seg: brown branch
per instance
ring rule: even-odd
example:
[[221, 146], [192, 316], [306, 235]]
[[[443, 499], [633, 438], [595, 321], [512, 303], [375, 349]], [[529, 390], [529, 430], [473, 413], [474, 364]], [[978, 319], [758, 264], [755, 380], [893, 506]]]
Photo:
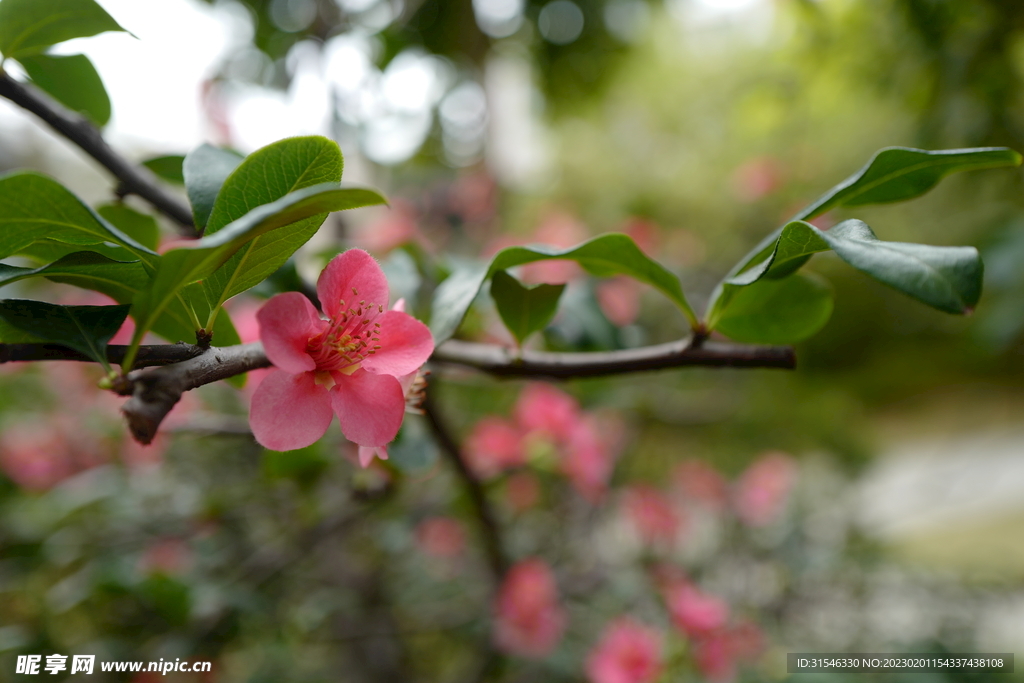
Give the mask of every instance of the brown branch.
[[179, 231], [183, 236], [197, 237], [191, 211], [188, 206], [161, 187], [153, 174], [146, 168], [131, 164], [108, 145], [97, 128], [86, 119], [69, 111], [50, 97], [33, 86], [15, 81], [0, 69], [0, 96], [35, 114], [57, 132], [79, 147], [106, 168], [120, 181], [118, 194], [135, 194], [143, 198], [159, 211], [176, 222]]
[[212, 347], [196, 357], [175, 364], [148, 370], [137, 370], [129, 373], [124, 393], [132, 395], [122, 408], [122, 412], [127, 418], [129, 429], [136, 440], [144, 444], [150, 443], [155, 436], [160, 424], [185, 391], [252, 370], [270, 366], [260, 342], [224, 348]]
[[752, 346], [706, 341], [695, 347], [687, 340], [632, 349], [603, 352], [554, 352], [524, 351], [517, 357], [508, 347], [451, 340], [439, 345], [431, 358], [433, 362], [466, 366], [497, 376], [514, 377], [544, 377], [562, 379], [603, 376], [692, 366], [794, 369], [797, 362], [792, 347]]
[[468, 466], [458, 445], [439, 416], [432, 398], [432, 392], [427, 391], [421, 407], [442, 452], [452, 465], [462, 482], [471, 502], [479, 527], [485, 551], [496, 585], [500, 585], [508, 566], [508, 560], [502, 540], [502, 533], [494, 512], [480, 482]]
[[[689, 346], [686, 341], [619, 351], [583, 353], [524, 352], [518, 359], [504, 347], [449, 340], [438, 347], [431, 358], [432, 362], [461, 365], [502, 377], [543, 377], [563, 379], [612, 375], [669, 368], [695, 366], [793, 369], [796, 357], [790, 347], [763, 347], [707, 342], [698, 347]], [[144, 443], [151, 441], [163, 419], [185, 391], [252, 370], [271, 366], [259, 342], [244, 345], [204, 350], [189, 344], [143, 346], [134, 367], [166, 366], [147, 371], [133, 370], [119, 388], [122, 394], [133, 396], [123, 408], [134, 437]], [[0, 344], [0, 362], [43, 360], [90, 360], [79, 352], [53, 344]], [[127, 347], [111, 344], [106, 350], [111, 363], [121, 363]]]

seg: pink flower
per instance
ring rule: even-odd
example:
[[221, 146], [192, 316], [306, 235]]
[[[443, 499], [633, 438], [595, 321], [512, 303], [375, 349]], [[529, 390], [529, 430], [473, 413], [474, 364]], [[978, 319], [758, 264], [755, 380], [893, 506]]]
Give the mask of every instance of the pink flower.
[[735, 678], [737, 663], [753, 661], [764, 650], [764, 636], [754, 623], [744, 622], [732, 628], [716, 631], [696, 639], [694, 643], [694, 657], [697, 667], [706, 678], [715, 683], [727, 683]]
[[711, 632], [721, 628], [726, 624], [729, 614], [728, 605], [719, 598], [705, 593], [686, 581], [679, 581], [669, 586], [665, 592], [665, 599], [674, 625], [688, 636], [697, 636]]
[[518, 563], [509, 570], [495, 600], [495, 620], [494, 637], [496, 646], [504, 652], [528, 658], [540, 659], [550, 653], [560, 640], [566, 623], [566, 615], [558, 602], [557, 589], [552, 571], [546, 563], [539, 559], [530, 559]]
[[431, 517], [420, 522], [415, 531], [416, 542], [421, 551], [429, 556], [442, 559], [455, 557], [461, 554], [465, 546], [465, 534], [462, 524], [456, 519], [449, 517]]
[[602, 436], [595, 420], [589, 416], [574, 426], [567, 445], [567, 450], [561, 466], [575, 488], [585, 497], [593, 503], [603, 496], [612, 472], [614, 460], [607, 443], [607, 439]]
[[505, 470], [525, 464], [523, 449], [523, 434], [514, 424], [497, 417], [485, 417], [477, 423], [465, 442], [465, 453], [468, 465], [479, 478], [486, 479], [493, 477]]
[[402, 311], [386, 310], [390, 296], [385, 276], [376, 261], [365, 251], [351, 249], [334, 258], [321, 273], [316, 290], [328, 320], [321, 319], [312, 304], [300, 293], [292, 292], [276, 295], [256, 314], [266, 355], [276, 368], [260, 384], [252, 398], [249, 423], [259, 444], [274, 450], [291, 450], [308, 446], [321, 438], [337, 414], [345, 437], [362, 447], [379, 448], [393, 440], [401, 425], [405, 408], [405, 393], [399, 379], [416, 372], [433, 352], [433, 341], [427, 327]]
[[618, 327], [625, 327], [635, 322], [640, 312], [640, 298], [642, 291], [642, 287], [637, 281], [623, 276], [619, 276], [600, 282], [597, 286], [596, 291], [597, 299], [602, 311], [611, 323]]
[[778, 451], [765, 453], [742, 474], [736, 484], [734, 503], [738, 517], [748, 525], [756, 527], [768, 525], [777, 518], [784, 508], [796, 478], [797, 471], [795, 463], [790, 456]]
[[517, 422], [527, 432], [540, 431], [557, 441], [568, 441], [582, 418], [578, 402], [568, 394], [542, 382], [535, 382], [527, 385], [520, 394], [514, 409], [514, 414]]
[[620, 618], [613, 622], [606, 628], [600, 641], [587, 657], [586, 671], [591, 683], [651, 683], [660, 676], [662, 669], [662, 645], [660, 633], [629, 618]]
[[625, 491], [623, 502], [626, 513], [645, 542], [650, 543], [660, 542], [670, 544], [674, 541], [681, 526], [682, 520], [666, 496], [660, 491], [650, 486], [634, 486]]

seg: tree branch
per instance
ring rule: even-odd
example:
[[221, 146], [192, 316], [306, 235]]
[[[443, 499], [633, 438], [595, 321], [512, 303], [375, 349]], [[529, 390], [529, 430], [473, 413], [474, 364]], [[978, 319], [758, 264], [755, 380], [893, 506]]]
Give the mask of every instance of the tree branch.
[[191, 209], [159, 185], [154, 175], [145, 168], [131, 164], [111, 148], [94, 125], [82, 117], [72, 113], [34, 86], [17, 82], [0, 69], [0, 95], [21, 107], [35, 114], [57, 132], [79, 147], [106, 168], [120, 181], [119, 194], [135, 194], [146, 200], [156, 209], [176, 222], [179, 232], [185, 236], [194, 237], [198, 234], [194, 226]]
[[561, 379], [604, 376], [691, 366], [793, 369], [797, 362], [792, 347], [752, 346], [707, 341], [695, 347], [688, 340], [632, 349], [604, 352], [553, 352], [523, 351], [517, 358], [510, 349], [501, 346], [451, 340], [439, 345], [431, 358], [433, 362], [466, 366], [497, 376], [514, 377], [545, 377]]
[[485, 551], [496, 585], [500, 585], [508, 566], [508, 560], [502, 540], [502, 533], [493, 510], [480, 482], [466, 464], [458, 445], [439, 416], [432, 398], [432, 392], [427, 392], [422, 406], [424, 414], [443, 453], [453, 466], [457, 474], [462, 481], [474, 509], [475, 516], [478, 522]]
[[146, 371], [136, 370], [129, 373], [123, 394], [131, 396], [122, 409], [133, 437], [142, 444], [149, 444], [155, 436], [160, 424], [185, 391], [252, 370], [271, 366], [260, 342], [222, 348], [212, 347], [195, 357], [175, 364]]
[[[619, 351], [583, 353], [525, 352], [517, 359], [508, 349], [498, 346], [449, 340], [438, 347], [431, 358], [432, 362], [466, 366], [501, 377], [544, 377], [561, 379], [602, 376], [689, 366], [764, 368], [795, 368], [795, 355], [790, 347], [762, 347], [710, 342], [692, 348], [687, 341]], [[122, 408], [134, 437], [142, 443], [149, 443], [155, 435], [160, 423], [185, 391], [246, 372], [271, 365], [258, 341], [250, 344], [205, 350], [188, 344], [142, 346], [135, 368], [162, 366], [149, 371], [133, 370], [118, 390], [132, 398]], [[12, 361], [56, 360], [89, 361], [79, 352], [54, 344], [0, 344], [0, 363]], [[122, 362], [127, 346], [109, 344], [106, 357], [113, 363]]]

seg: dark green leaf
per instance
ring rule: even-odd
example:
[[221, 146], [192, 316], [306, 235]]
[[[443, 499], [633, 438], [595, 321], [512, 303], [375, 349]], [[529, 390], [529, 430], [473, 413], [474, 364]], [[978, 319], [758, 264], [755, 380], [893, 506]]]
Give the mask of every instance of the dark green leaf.
[[551, 322], [557, 310], [559, 300], [565, 288], [564, 284], [559, 285], [543, 284], [527, 287], [503, 270], [493, 273], [490, 292], [501, 318], [509, 330], [521, 345], [532, 334], [543, 329]]
[[149, 249], [156, 250], [159, 245], [159, 228], [156, 220], [153, 216], [136, 211], [125, 204], [120, 202], [107, 204], [97, 207], [97, 213], [115, 227]]
[[218, 195], [225, 181], [243, 160], [242, 156], [232, 151], [217, 148], [204, 143], [185, 157], [180, 168], [182, 177], [193, 212], [194, 220], [197, 229], [202, 230], [206, 227]]
[[497, 253], [489, 265], [457, 271], [436, 289], [432, 308], [431, 327], [436, 344], [445, 341], [455, 332], [484, 282], [496, 272], [535, 261], [561, 259], [576, 261], [592, 274], [600, 276], [623, 274], [654, 287], [667, 296], [685, 314], [692, 324], [696, 326], [696, 318], [685, 297], [677, 277], [658, 263], [644, 254], [628, 236], [612, 233], [599, 236], [574, 247], [560, 250], [546, 245], [506, 248]]
[[36, 268], [23, 268], [0, 263], [0, 287], [29, 277], [45, 277], [54, 281], [69, 284], [104, 293], [121, 303], [129, 303], [136, 292], [148, 283], [149, 277], [139, 261], [125, 262], [114, 261], [98, 253], [85, 251], [73, 253], [63, 257], [52, 263]]
[[208, 277], [243, 246], [263, 234], [316, 214], [384, 203], [384, 199], [377, 193], [369, 190], [350, 188], [339, 188], [331, 183], [296, 191], [275, 202], [258, 207], [225, 228], [213, 234], [168, 251], [161, 258], [159, 268], [149, 288], [139, 293], [134, 302], [133, 311], [137, 326], [136, 334], [139, 338], [175, 299], [185, 286]]
[[719, 320], [716, 330], [737, 341], [760, 344], [790, 344], [808, 338], [819, 330], [827, 323], [833, 308], [833, 298], [829, 286], [819, 278], [796, 274], [780, 280], [765, 279], [750, 286], [741, 288]]
[[715, 329], [720, 318], [733, 304], [733, 299], [742, 288], [763, 279], [777, 278], [787, 275], [800, 266], [813, 254], [831, 249], [844, 261], [874, 278], [932, 307], [953, 314], [968, 314], [976, 305], [981, 294], [983, 267], [977, 250], [972, 247], [945, 247], [880, 241], [865, 223], [851, 218], [825, 232], [803, 221], [794, 221], [784, 227], [773, 251], [762, 263], [724, 282], [722, 292], [708, 316], [708, 328]]
[[20, 57], [19, 60], [32, 82], [70, 110], [84, 115], [99, 127], [107, 125], [111, 115], [111, 104], [102, 80], [90, 60], [84, 55], [61, 56], [39, 54]]
[[[1008, 148], [975, 148], [932, 151], [895, 147], [881, 150], [859, 171], [831, 189], [810, 205], [796, 214], [792, 220], [807, 220], [836, 207], [896, 202], [920, 196], [932, 188], [945, 176], [955, 172], [1020, 165], [1022, 159], [1020, 154]], [[711, 320], [724, 305], [718, 300], [729, 291], [728, 282], [756, 264], [763, 264], [772, 253], [784, 227], [780, 227], [766, 237], [732, 268], [710, 297], [706, 319]], [[806, 255], [789, 263], [791, 272], [804, 263], [810, 256]]]
[[119, 329], [126, 318], [130, 307], [126, 305], [108, 306], [62, 306], [36, 301], [11, 299], [0, 301], [0, 317], [4, 324], [0, 334], [1, 341], [10, 343], [27, 342], [60, 344], [78, 351], [107, 367], [106, 346], [110, 339]]
[[795, 216], [793, 220], [805, 220], [822, 214], [835, 207], [897, 202], [917, 197], [932, 189], [942, 178], [955, 172], [1021, 165], [1021, 154], [1004, 147], [958, 149], [930, 151], [909, 148], [893, 147], [880, 150], [862, 169], [833, 188]]
[[37, 241], [50, 240], [80, 247], [90, 247], [112, 244], [121, 246], [141, 260], [148, 269], [154, 269], [159, 257], [156, 253], [109, 224], [68, 190], [51, 178], [32, 172], [17, 172], [0, 177], [0, 258], [22, 253]]
[[102, 7], [92, 0], [3, 0], [0, 4], [0, 52], [6, 58], [16, 58], [45, 51], [47, 47], [76, 38], [93, 36], [105, 31], [125, 31]]
[[160, 178], [169, 182], [180, 185], [184, 185], [183, 165], [185, 157], [181, 155], [167, 155], [150, 158], [142, 162], [142, 164]]
[[[258, 206], [271, 203], [297, 190], [320, 184], [340, 182], [343, 168], [342, 154], [336, 143], [323, 137], [312, 136], [281, 140], [251, 154], [225, 181], [211, 214], [206, 234], [212, 235]], [[312, 237], [326, 218], [326, 213], [309, 217], [260, 236], [245, 245], [203, 283], [209, 302], [216, 309], [229, 298], [258, 284], [279, 269], [295, 251]]]

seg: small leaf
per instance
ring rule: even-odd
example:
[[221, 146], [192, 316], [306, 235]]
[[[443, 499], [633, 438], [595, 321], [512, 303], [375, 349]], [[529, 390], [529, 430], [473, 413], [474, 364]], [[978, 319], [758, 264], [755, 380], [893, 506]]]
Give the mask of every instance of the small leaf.
[[153, 216], [139, 212], [120, 202], [98, 206], [96, 210], [99, 215], [124, 233], [149, 249], [156, 250], [159, 245], [159, 228], [156, 220]]
[[[340, 183], [344, 161], [338, 144], [319, 135], [281, 140], [258, 150], [245, 159], [224, 183], [212, 211], [206, 233], [212, 235], [257, 206], [271, 203], [297, 190], [324, 183]], [[216, 310], [228, 299], [258, 284], [278, 270], [294, 252], [314, 235], [326, 217], [326, 213], [312, 216], [259, 237], [242, 247], [220, 268], [204, 281], [203, 285], [212, 306]]]
[[6, 58], [17, 58], [42, 52], [50, 46], [76, 38], [87, 37], [108, 31], [125, 31], [95, 0], [3, 0], [0, 4], [0, 52]]
[[135, 336], [139, 339], [186, 286], [208, 277], [242, 247], [263, 234], [316, 214], [384, 203], [384, 199], [376, 191], [354, 188], [339, 188], [332, 184], [323, 184], [292, 193], [273, 203], [257, 207], [241, 218], [216, 233], [167, 251], [160, 260], [159, 267], [150, 286], [138, 294], [133, 305], [133, 315], [137, 325]]
[[827, 323], [833, 308], [833, 298], [829, 286], [822, 279], [802, 274], [796, 274], [780, 280], [764, 280], [739, 290], [719, 320], [716, 330], [737, 341], [760, 344], [791, 344], [812, 336]]
[[983, 269], [977, 249], [970, 247], [945, 247], [880, 241], [863, 221], [850, 219], [825, 232], [808, 223], [796, 220], [784, 226], [773, 252], [761, 263], [723, 283], [722, 291], [708, 317], [708, 329], [715, 329], [723, 313], [731, 308], [734, 298], [742, 288], [764, 279], [776, 278], [787, 275], [800, 266], [813, 254], [831, 249], [848, 264], [878, 280], [936, 309], [955, 314], [967, 314], [976, 306], [981, 294]]
[[106, 345], [126, 319], [130, 307], [126, 305], [108, 306], [61, 306], [37, 301], [12, 299], [0, 301], [0, 317], [4, 324], [0, 333], [0, 340], [7, 343], [28, 342], [57, 344], [74, 349], [107, 367]]
[[565, 250], [543, 245], [509, 247], [498, 252], [487, 267], [472, 267], [458, 271], [441, 283], [435, 292], [432, 309], [431, 328], [436, 343], [442, 343], [454, 334], [484, 282], [496, 272], [535, 261], [561, 259], [576, 261], [590, 273], [600, 276], [623, 274], [650, 285], [662, 292], [682, 311], [695, 327], [698, 322], [685, 297], [677, 277], [657, 262], [645, 255], [628, 236], [610, 232]]
[[159, 255], [111, 225], [55, 180], [33, 172], [16, 172], [0, 177], [0, 258], [23, 253], [35, 243], [50, 240], [80, 247], [101, 247], [107, 243], [119, 245], [141, 260], [148, 270], [154, 270]]
[[160, 178], [168, 182], [179, 185], [184, 185], [183, 164], [185, 157], [181, 155], [167, 155], [150, 158], [140, 163], [147, 168]]
[[217, 148], [204, 143], [185, 157], [181, 167], [182, 181], [185, 185], [187, 194], [192, 207], [195, 225], [200, 230], [205, 229], [217, 197], [225, 181], [243, 160], [242, 156], [232, 151]]
[[564, 284], [559, 285], [543, 284], [527, 287], [503, 270], [493, 273], [490, 291], [503, 322], [521, 345], [530, 335], [545, 328], [551, 321], [556, 313], [559, 300], [565, 288]]
[[70, 110], [84, 115], [99, 127], [105, 126], [109, 121], [111, 114], [111, 103], [101, 78], [90, 60], [84, 55], [61, 56], [39, 54], [20, 57], [19, 61], [32, 82]]

